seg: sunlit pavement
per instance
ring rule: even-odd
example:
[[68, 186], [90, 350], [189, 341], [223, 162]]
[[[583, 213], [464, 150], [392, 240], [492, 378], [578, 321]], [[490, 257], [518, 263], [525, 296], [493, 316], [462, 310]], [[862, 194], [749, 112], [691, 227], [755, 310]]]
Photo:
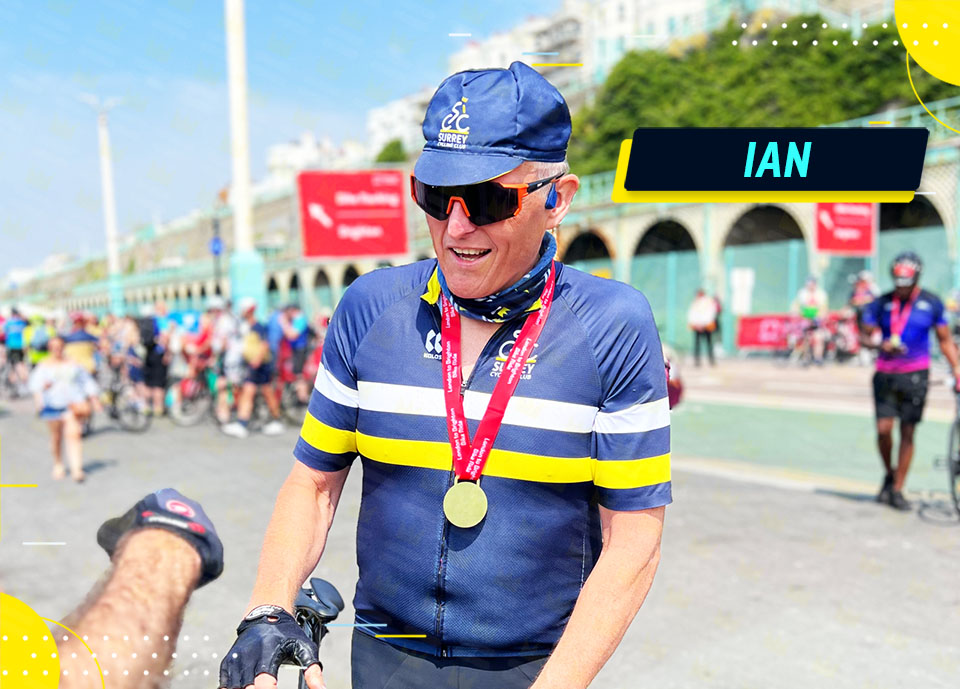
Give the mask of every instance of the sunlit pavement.
[[[668, 509], [661, 567], [649, 599], [615, 655], [592, 686], [619, 689], [623, 687], [954, 687], [960, 668], [960, 584], [957, 576], [960, 524], [945, 506], [940, 469], [933, 470], [931, 459], [946, 439], [946, 423], [929, 421], [922, 425], [915, 473], [909, 482], [920, 509], [904, 515], [869, 500], [881, 476], [873, 449], [869, 390], [857, 392], [871, 375], [866, 369], [783, 370], [735, 361], [713, 371], [683, 367], [690, 394], [674, 415], [674, 505]], [[155, 488], [172, 485], [205, 505], [226, 545], [226, 571], [218, 581], [196, 593], [186, 614], [172, 686], [213, 687], [219, 659], [229, 646], [253, 584], [260, 542], [277, 490], [291, 464], [295, 430], [274, 439], [256, 435], [245, 441], [224, 437], [211, 425], [179, 430], [163, 420], [142, 437], [104, 428], [85, 443], [89, 482], [81, 486], [50, 481], [46, 430], [24, 403], [14, 403], [0, 419], [0, 477], [3, 483], [39, 483], [36, 489], [3, 489], [0, 580], [5, 591], [26, 601], [46, 617], [62, 617], [78, 602], [106, 568], [107, 558], [93, 541], [97, 526]], [[359, 475], [348, 481], [318, 574], [334, 582], [350, 601], [356, 577], [354, 531], [359, 504]], [[844, 413], [731, 404], [716, 397], [761, 389], [771, 381], [781, 381], [773, 397], [798, 397], [796, 387], [785, 393], [782, 381], [815, 381], [850, 387], [808, 397], [813, 410], [830, 400], [863, 407]], [[335, 627], [324, 646], [327, 685], [332, 689], [349, 687], [349, 629]], [[932, 404], [952, 417], [952, 398], [945, 389]], [[64, 546], [22, 546], [22, 541], [64, 541]], [[342, 621], [353, 621], [349, 608]]]

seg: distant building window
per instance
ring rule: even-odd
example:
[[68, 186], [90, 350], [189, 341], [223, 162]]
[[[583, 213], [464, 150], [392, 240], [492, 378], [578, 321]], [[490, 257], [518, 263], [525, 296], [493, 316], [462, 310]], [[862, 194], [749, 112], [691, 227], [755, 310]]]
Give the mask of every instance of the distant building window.
[[597, 44], [597, 50], [600, 63], [604, 62], [606, 58], [606, 43], [605, 39], [598, 39]]
[[676, 34], [676, 17], [668, 17], [668, 33], [671, 37]]
[[651, 36], [655, 34], [655, 23], [652, 21], [648, 21], [647, 25], [647, 29], [646, 33]]
[[625, 40], [622, 36], [617, 39], [617, 57], [622, 56], [625, 51]]
[[688, 14], [683, 19], [683, 31], [684, 35], [689, 35], [690, 33], [691, 22], [691, 18]]
[[622, 22], [625, 18], [625, 8], [623, 4], [621, 3], [618, 7], [618, 19]]

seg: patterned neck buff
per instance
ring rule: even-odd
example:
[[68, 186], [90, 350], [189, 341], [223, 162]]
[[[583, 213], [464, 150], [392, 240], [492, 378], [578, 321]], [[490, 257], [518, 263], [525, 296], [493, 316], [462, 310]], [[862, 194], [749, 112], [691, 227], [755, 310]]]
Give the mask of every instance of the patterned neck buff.
[[508, 321], [540, 308], [539, 298], [545, 284], [551, 263], [555, 257], [557, 248], [556, 240], [550, 232], [544, 234], [540, 249], [540, 257], [536, 265], [515, 283], [492, 295], [476, 299], [465, 299], [452, 295], [438, 266], [434, 276], [437, 280], [443, 294], [461, 314], [474, 319], [497, 323]]

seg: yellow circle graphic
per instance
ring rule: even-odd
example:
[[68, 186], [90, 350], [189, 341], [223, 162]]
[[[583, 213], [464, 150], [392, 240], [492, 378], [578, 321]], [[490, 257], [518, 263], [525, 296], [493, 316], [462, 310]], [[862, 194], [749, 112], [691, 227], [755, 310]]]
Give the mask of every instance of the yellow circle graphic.
[[925, 71], [944, 82], [960, 86], [960, 2], [945, 2], [941, 0], [895, 0], [895, 18], [902, 43], [908, 52]]
[[53, 634], [47, 627], [42, 618], [23, 602], [6, 594], [0, 593], [0, 685], [5, 689], [56, 689], [59, 682], [60, 665]]

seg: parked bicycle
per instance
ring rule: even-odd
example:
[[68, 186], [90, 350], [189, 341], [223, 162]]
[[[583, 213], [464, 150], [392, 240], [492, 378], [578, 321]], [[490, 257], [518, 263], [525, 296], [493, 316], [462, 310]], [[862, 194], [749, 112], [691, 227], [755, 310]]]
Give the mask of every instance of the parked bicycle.
[[949, 434], [947, 455], [945, 463], [948, 475], [949, 489], [955, 509], [960, 517], [960, 393], [955, 390], [956, 406], [955, 419], [951, 426]]
[[[152, 415], [149, 403], [138, 390], [136, 386], [128, 381], [124, 375], [122, 367], [111, 366], [107, 374], [108, 378], [102, 389], [100, 400], [103, 409], [112, 420], [116, 421], [123, 430], [138, 433], [142, 433], [149, 429], [152, 422]], [[86, 436], [93, 432], [95, 415], [91, 414], [83, 425], [83, 435]]]

